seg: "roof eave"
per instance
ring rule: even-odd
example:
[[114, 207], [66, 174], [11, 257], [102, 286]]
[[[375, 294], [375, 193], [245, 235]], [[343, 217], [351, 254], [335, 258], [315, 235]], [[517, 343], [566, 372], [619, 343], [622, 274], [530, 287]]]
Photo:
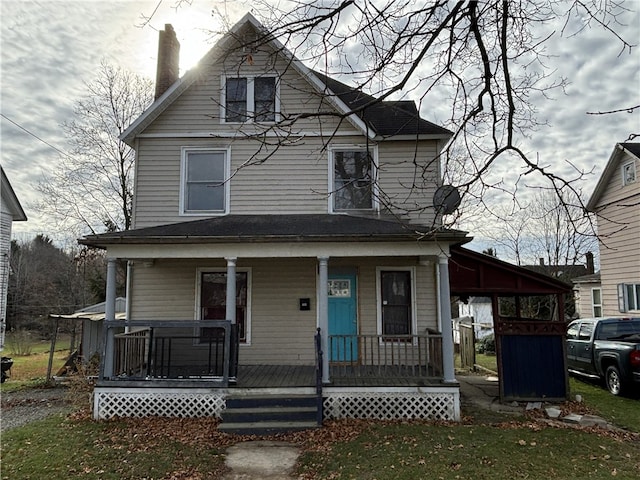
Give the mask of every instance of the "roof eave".
[[12, 221], [26, 221], [27, 217], [21, 204], [9, 180], [1, 166], [0, 165], [1, 179], [1, 184], [2, 192], [7, 194], [2, 196], [4, 196], [12, 216]]
[[[201, 236], [182, 235], [133, 237], [124, 235], [89, 236], [78, 240], [79, 244], [101, 248], [111, 245], [167, 244], [174, 245], [184, 244], [231, 243], [261, 243], [336, 242], [384, 242], [388, 241], [401, 242], [414, 242], [419, 241], [417, 233], [404, 233], [402, 234], [320, 235], [263, 235]], [[444, 232], [439, 231], [423, 236], [420, 240], [434, 240], [458, 244], [467, 242], [471, 240], [464, 231], [452, 231], [448, 230]]]
[[595, 212], [599, 199], [608, 185], [611, 176], [615, 170], [617, 160], [620, 154], [624, 152], [637, 158], [637, 155], [624, 147], [621, 143], [617, 143], [614, 148], [604, 169], [588, 202], [587, 201], [586, 209], [591, 212]]
[[452, 138], [453, 134], [446, 134], [413, 134], [391, 135], [377, 135], [372, 139], [375, 141], [405, 141], [428, 140], [442, 140], [446, 142]]

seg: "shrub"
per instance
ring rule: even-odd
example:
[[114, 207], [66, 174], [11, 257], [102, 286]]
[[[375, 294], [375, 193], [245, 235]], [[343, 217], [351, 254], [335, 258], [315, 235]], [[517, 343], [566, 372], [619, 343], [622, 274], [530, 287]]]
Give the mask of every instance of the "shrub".
[[25, 329], [19, 329], [17, 330], [12, 330], [7, 333], [7, 346], [11, 355], [18, 356], [26, 356], [31, 355], [33, 346], [32, 332]]
[[491, 334], [479, 340], [476, 344], [476, 349], [477, 353], [486, 354], [496, 354], [495, 338], [493, 334]]

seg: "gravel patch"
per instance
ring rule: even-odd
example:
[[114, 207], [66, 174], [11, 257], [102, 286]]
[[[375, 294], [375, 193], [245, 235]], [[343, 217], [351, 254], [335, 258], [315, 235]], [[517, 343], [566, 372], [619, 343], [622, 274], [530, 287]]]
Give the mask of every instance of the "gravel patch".
[[0, 425], [0, 431], [4, 432], [10, 429], [25, 425], [33, 421], [43, 419], [51, 415], [71, 412], [73, 408], [67, 399], [67, 388], [62, 386], [48, 388], [26, 389], [8, 392], [3, 392], [1, 396]]

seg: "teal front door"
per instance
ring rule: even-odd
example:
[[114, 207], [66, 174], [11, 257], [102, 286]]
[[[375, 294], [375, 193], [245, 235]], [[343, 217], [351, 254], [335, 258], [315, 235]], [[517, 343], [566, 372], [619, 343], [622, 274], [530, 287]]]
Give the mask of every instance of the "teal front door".
[[330, 347], [329, 358], [331, 362], [351, 362], [358, 360], [357, 341], [357, 302], [356, 273], [343, 274], [335, 273], [329, 273], [328, 296], [328, 306]]

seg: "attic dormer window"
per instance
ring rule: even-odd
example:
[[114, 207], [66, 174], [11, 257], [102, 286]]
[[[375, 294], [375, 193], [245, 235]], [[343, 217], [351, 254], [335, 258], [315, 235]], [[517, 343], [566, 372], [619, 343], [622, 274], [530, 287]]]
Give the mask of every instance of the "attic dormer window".
[[223, 117], [225, 122], [230, 123], [259, 122], [276, 122], [278, 111], [277, 93], [278, 83], [275, 76], [261, 76], [257, 77], [225, 77], [225, 85], [223, 90], [224, 96], [222, 103], [223, 107]]
[[622, 181], [624, 186], [631, 184], [636, 182], [636, 175], [635, 162], [631, 161], [626, 163], [622, 167]]

